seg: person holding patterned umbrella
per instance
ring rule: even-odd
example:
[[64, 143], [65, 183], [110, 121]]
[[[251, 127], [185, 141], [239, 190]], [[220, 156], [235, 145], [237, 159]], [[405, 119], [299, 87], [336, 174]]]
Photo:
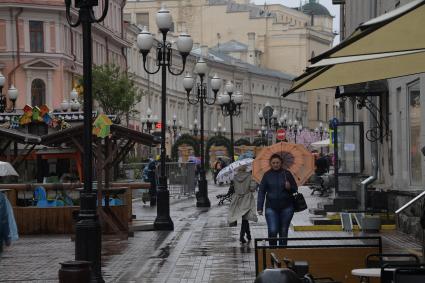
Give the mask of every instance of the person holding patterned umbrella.
[[[269, 161], [271, 169], [266, 172], [263, 176], [259, 187], [257, 205], [257, 211], [259, 215], [263, 215], [264, 200], [265, 202], [265, 216], [268, 228], [268, 238], [275, 238], [279, 235], [280, 238], [287, 238], [290, 224], [294, 214], [294, 201], [292, 195], [298, 191], [298, 186], [291, 172], [283, 167], [282, 168], [283, 160], [280, 154], [274, 154], [270, 157]], [[287, 240], [280, 240], [279, 245], [287, 245]], [[277, 240], [270, 240], [269, 242], [272, 246], [277, 244]]]

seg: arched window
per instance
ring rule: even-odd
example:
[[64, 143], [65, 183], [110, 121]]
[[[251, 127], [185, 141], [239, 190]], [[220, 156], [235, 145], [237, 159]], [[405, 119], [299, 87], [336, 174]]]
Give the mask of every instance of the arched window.
[[44, 81], [40, 79], [36, 79], [32, 81], [31, 88], [31, 100], [32, 106], [41, 106], [45, 104], [46, 102], [46, 89]]

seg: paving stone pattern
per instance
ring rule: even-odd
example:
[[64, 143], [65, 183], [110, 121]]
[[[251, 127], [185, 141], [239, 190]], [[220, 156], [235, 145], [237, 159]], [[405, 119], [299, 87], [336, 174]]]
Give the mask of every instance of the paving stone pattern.
[[[180, 282], [253, 282], [255, 275], [255, 264], [253, 243], [241, 246], [238, 241], [239, 227], [229, 227], [226, 220], [228, 205], [218, 206], [215, 195], [225, 192], [227, 188], [209, 185], [209, 194], [212, 205], [211, 209], [196, 208], [194, 198], [171, 199], [171, 214], [176, 229], [172, 232], [154, 231], [135, 232], [135, 236], [123, 242], [109, 237], [104, 238], [102, 255], [103, 265], [102, 271], [106, 282]], [[57, 282], [59, 263], [74, 258], [74, 245], [69, 236], [27, 236], [22, 238], [0, 256], [0, 282]], [[399, 251], [405, 247], [411, 250], [420, 250], [420, 245], [412, 238], [400, 233], [387, 232], [383, 234], [384, 240], [384, 248], [393, 251]], [[134, 211], [138, 219], [147, 222], [155, 220], [156, 210], [136, 200], [134, 204]], [[356, 234], [343, 232], [295, 232], [290, 230], [289, 237], [348, 236]], [[251, 230], [254, 238], [267, 237], [267, 231], [264, 217], [259, 217], [259, 223], [251, 223]], [[304, 224], [308, 223], [308, 212], [295, 215], [294, 223]], [[302, 189], [308, 203], [312, 205], [321, 198], [310, 196], [307, 188]]]

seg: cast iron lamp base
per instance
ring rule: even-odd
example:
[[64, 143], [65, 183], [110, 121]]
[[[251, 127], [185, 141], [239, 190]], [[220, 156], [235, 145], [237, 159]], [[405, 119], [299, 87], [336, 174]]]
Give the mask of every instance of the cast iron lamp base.
[[207, 185], [207, 180], [203, 179], [205, 180], [200, 180], [198, 181], [199, 193], [198, 193], [196, 206], [199, 207], [211, 207], [211, 204], [207, 194], [207, 189], [208, 183]]

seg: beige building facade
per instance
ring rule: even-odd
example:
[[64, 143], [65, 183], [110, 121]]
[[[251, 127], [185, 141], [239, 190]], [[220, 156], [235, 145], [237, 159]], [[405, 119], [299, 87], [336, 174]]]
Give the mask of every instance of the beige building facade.
[[[174, 25], [171, 33], [176, 35], [182, 32], [187, 32], [192, 36], [196, 46], [205, 45], [218, 52], [228, 55], [255, 66], [278, 71], [296, 76], [302, 73], [309, 64], [308, 59], [329, 49], [332, 45], [334, 37], [332, 22], [333, 18], [327, 9], [314, 0], [310, 0], [300, 8], [295, 9], [278, 4], [268, 5], [256, 5], [246, 1], [210, 0], [206, 1], [198, 0], [192, 0], [178, 1], [174, 0], [158, 1], [149, 0], [147, 1], [127, 1], [124, 11], [124, 19], [140, 27], [145, 26], [154, 34], [158, 34], [155, 19], [156, 12], [160, 9], [161, 4], [165, 4], [173, 15]], [[308, 96], [308, 117], [305, 126], [314, 129], [321, 122], [326, 122], [325, 116], [318, 121], [315, 113], [325, 111], [325, 105], [329, 103], [330, 110], [336, 104], [333, 97], [334, 91], [320, 91]], [[317, 105], [322, 107], [316, 110]]]

